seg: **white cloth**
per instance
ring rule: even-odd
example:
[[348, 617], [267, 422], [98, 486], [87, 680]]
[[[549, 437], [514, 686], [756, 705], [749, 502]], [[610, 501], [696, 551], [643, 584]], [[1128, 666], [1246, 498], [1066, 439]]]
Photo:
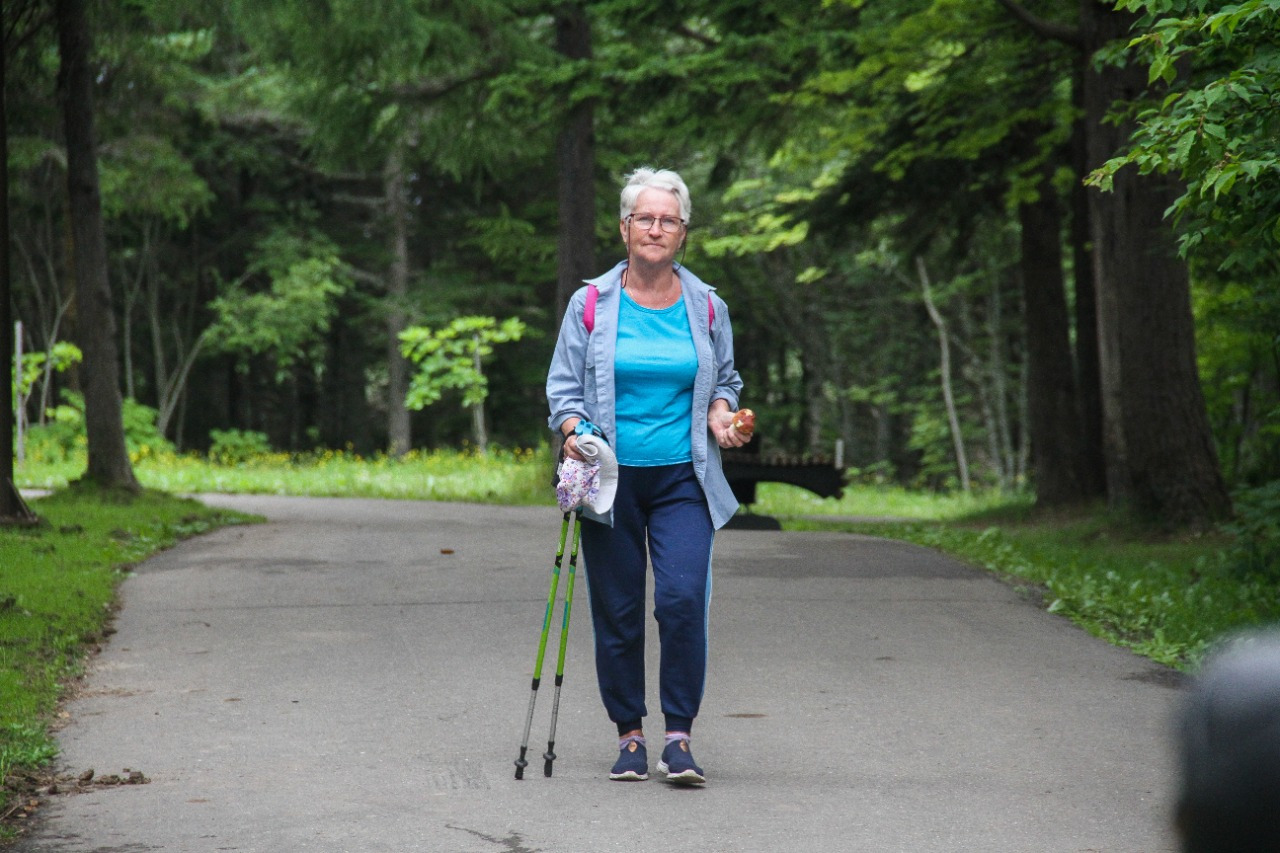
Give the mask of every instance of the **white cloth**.
[[598, 436], [584, 434], [577, 437], [577, 449], [586, 461], [566, 458], [561, 462], [556, 490], [558, 503], [563, 512], [585, 506], [598, 514], [609, 513], [616, 495], [618, 472], [616, 457], [606, 441]]

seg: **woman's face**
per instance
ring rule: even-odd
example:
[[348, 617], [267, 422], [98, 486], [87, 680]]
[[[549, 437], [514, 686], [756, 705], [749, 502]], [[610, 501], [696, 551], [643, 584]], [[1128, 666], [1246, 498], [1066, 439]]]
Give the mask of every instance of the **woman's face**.
[[[646, 188], [639, 195], [630, 218], [620, 221], [620, 229], [632, 260], [657, 265], [668, 265], [672, 263], [685, 238], [685, 229], [682, 225], [671, 233], [662, 228], [662, 219], [681, 221], [679, 202], [674, 194], [664, 189]], [[651, 217], [654, 222], [646, 229], [635, 223], [643, 217]]]

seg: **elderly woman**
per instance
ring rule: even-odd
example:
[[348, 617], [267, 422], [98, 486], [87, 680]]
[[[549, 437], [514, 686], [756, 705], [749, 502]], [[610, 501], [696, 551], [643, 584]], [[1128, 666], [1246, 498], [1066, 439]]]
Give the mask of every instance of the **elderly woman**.
[[645, 596], [647, 565], [651, 560], [654, 574], [654, 611], [660, 638], [660, 698], [667, 736], [657, 770], [674, 783], [701, 784], [706, 778], [690, 752], [690, 737], [706, 682], [713, 533], [730, 519], [738, 507], [722, 470], [719, 448], [739, 447], [751, 438], [746, 428], [733, 425], [742, 383], [734, 364], [732, 331], [727, 307], [714, 290], [675, 261], [685, 243], [691, 210], [688, 188], [677, 173], [641, 168], [630, 175], [622, 191], [619, 229], [627, 258], [573, 294], [564, 317], [547, 380], [550, 427], [563, 433], [565, 457], [579, 459], [576, 437], [591, 430], [609, 440], [619, 465], [614, 507], [606, 517], [585, 511], [581, 542], [595, 632], [597, 677], [604, 705], [619, 734], [619, 756], [609, 775], [613, 780], [638, 781], [648, 778], [647, 748], [641, 724], [645, 715]]

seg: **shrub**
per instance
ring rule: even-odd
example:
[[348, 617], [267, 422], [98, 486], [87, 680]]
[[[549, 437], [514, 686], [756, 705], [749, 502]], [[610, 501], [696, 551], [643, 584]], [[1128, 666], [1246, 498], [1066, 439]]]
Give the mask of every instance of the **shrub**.
[[1232, 566], [1243, 574], [1258, 574], [1280, 578], [1280, 481], [1273, 481], [1260, 487], [1239, 492], [1235, 498], [1236, 518], [1224, 526], [1224, 530], [1235, 538], [1235, 542], [1226, 555]]
[[26, 432], [25, 443], [27, 459], [38, 463], [61, 463], [84, 454], [87, 444], [82, 410], [63, 404], [47, 410], [47, 423], [30, 427]]
[[[27, 457], [36, 462], [64, 462], [82, 455], [87, 447], [83, 395], [77, 392], [63, 391], [63, 403], [47, 411], [47, 424], [31, 427], [26, 434]], [[174, 445], [166, 439], [157, 427], [158, 413], [156, 409], [131, 399], [124, 399], [122, 417], [127, 450], [134, 461], [163, 453], [174, 453]]]
[[271, 449], [267, 435], [261, 432], [233, 429], [229, 430], [211, 430], [211, 444], [208, 454], [211, 461], [223, 465], [231, 466], [243, 464], [256, 457], [270, 454]]

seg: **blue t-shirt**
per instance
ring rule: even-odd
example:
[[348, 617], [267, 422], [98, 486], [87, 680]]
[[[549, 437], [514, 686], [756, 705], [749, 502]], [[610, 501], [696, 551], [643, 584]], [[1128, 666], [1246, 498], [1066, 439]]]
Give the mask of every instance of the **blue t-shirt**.
[[650, 309], [639, 305], [624, 291], [620, 302], [615, 362], [616, 424], [617, 433], [615, 451], [619, 465], [654, 466], [675, 464], [691, 461], [692, 395], [698, 364], [687, 313], [683, 299], [666, 309]]

